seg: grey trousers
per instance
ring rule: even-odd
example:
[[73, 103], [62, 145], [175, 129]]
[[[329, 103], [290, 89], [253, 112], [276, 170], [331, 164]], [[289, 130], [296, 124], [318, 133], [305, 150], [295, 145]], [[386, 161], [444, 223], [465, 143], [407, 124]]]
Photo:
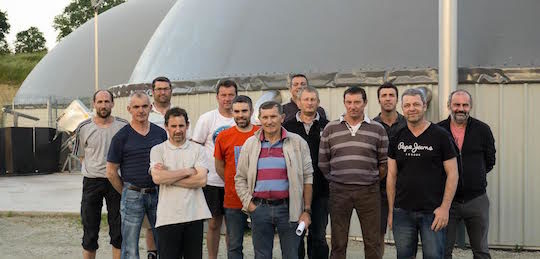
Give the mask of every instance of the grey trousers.
[[449, 222], [447, 228], [447, 235], [445, 253], [445, 258], [449, 259], [452, 258], [452, 250], [453, 250], [456, 238], [456, 231], [459, 220], [464, 220], [473, 253], [474, 258], [491, 258], [489, 253], [488, 242], [489, 216], [489, 200], [486, 193], [465, 203], [453, 202], [451, 206]]

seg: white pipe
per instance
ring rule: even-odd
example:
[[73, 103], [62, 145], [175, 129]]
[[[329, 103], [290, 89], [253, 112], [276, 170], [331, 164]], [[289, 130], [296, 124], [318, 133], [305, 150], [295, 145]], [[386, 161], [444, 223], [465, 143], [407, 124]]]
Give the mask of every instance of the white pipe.
[[447, 99], [450, 93], [456, 89], [457, 85], [457, 4], [458, 0], [439, 0], [439, 71], [438, 69], [439, 79], [438, 97], [439, 103], [439, 119], [446, 119], [449, 114], [447, 107]]

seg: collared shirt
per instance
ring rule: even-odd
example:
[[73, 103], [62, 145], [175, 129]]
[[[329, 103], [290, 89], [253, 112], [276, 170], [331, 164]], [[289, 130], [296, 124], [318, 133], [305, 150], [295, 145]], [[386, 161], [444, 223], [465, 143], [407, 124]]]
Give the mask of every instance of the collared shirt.
[[296, 119], [297, 121], [302, 123], [304, 127], [306, 134], [309, 135], [309, 133], [314, 121], [318, 121], [320, 120], [320, 116], [318, 112], [316, 112], [315, 118], [311, 121], [313, 122], [307, 123], [303, 122], [300, 116], [301, 112], [302, 111], [300, 111], [296, 113]]
[[330, 182], [335, 182], [350, 185], [370, 185], [379, 181], [379, 165], [387, 163], [388, 138], [386, 132], [380, 123], [370, 120], [365, 114], [363, 121], [357, 125], [358, 129], [352, 127], [345, 121], [343, 116], [338, 119], [327, 124], [321, 136], [321, 140], [319, 150], [319, 167], [321, 171]]
[[283, 151], [283, 142], [287, 135], [287, 131], [282, 128], [281, 131], [281, 136], [280, 140], [272, 144], [264, 137], [264, 133], [260, 135], [261, 149], [257, 165], [257, 179], [253, 195], [255, 197], [266, 199], [283, 199], [289, 197], [289, 186], [286, 162]]
[[[156, 216], [156, 227], [167, 225], [194, 221], [198, 220], [211, 218], [211, 214], [207, 205], [202, 188], [188, 188], [172, 185], [160, 184], [159, 197]], [[160, 163], [167, 167], [167, 170], [177, 170], [187, 168], [195, 168], [197, 167], [207, 169], [207, 157], [203, 147], [190, 141], [187, 141], [179, 147], [174, 145], [168, 140], [152, 148], [150, 155], [150, 166]]]
[[356, 125], [352, 126], [345, 120], [345, 114], [342, 114], [339, 119], [339, 121], [340, 123], [345, 122], [345, 124], [351, 133], [351, 136], [355, 136], [358, 130], [363, 122], [371, 123], [371, 121], [367, 115], [365, 113], [362, 121]]
[[[164, 129], [165, 129], [165, 122], [164, 115], [166, 115], [162, 113], [157, 110], [155, 105], [156, 104], [152, 103], [152, 109], [149, 115], [149, 121], [159, 126]], [[169, 105], [169, 106], [167, 109], [173, 108], [171, 107], [173, 106]]]

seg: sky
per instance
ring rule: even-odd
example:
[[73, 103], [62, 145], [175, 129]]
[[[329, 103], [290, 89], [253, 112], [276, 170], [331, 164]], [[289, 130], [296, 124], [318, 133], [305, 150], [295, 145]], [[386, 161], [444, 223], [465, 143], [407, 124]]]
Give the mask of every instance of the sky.
[[56, 39], [57, 33], [52, 26], [54, 17], [62, 12], [64, 8], [68, 5], [71, 0], [0, 0], [0, 10], [7, 12], [8, 22], [11, 25], [10, 32], [7, 37], [7, 40], [12, 49], [15, 37], [18, 32], [25, 30], [32, 26], [36, 27], [42, 32], [43, 32], [46, 39], [46, 47], [50, 50], [57, 44]]

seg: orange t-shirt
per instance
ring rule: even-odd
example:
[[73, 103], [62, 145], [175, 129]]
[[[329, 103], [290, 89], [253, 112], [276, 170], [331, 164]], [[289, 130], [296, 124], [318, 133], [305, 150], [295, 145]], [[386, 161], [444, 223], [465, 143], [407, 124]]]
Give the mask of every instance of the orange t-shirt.
[[224, 206], [225, 208], [240, 209], [242, 208], [242, 204], [236, 192], [234, 179], [236, 172], [236, 165], [241, 148], [245, 141], [255, 133], [259, 128], [258, 126], [253, 126], [253, 129], [249, 132], [241, 132], [234, 126], [219, 133], [218, 137], [216, 138], [214, 156], [217, 159], [225, 162], [225, 170], [224, 174], [225, 178], [225, 185]]

